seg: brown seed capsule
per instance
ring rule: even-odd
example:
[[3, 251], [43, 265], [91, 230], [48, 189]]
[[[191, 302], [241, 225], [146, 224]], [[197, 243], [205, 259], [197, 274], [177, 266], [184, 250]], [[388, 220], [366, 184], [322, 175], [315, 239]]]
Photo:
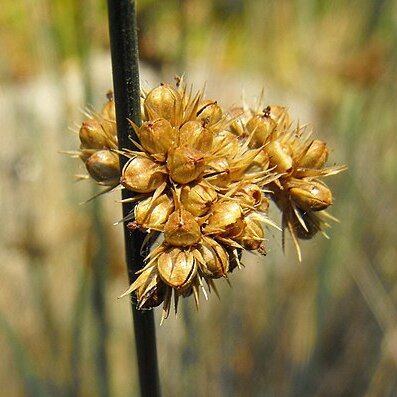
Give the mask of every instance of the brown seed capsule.
[[292, 199], [296, 202], [298, 206], [306, 210], [310, 211], [318, 211], [326, 209], [330, 205], [332, 204], [332, 194], [329, 188], [325, 184], [318, 181], [310, 181], [293, 178], [286, 183], [285, 187], [287, 188], [290, 195]]
[[223, 115], [222, 109], [221, 108], [216, 101], [207, 100], [199, 106], [199, 108], [197, 112], [197, 119], [203, 122], [208, 126], [210, 126], [216, 123], [222, 119]]
[[149, 158], [144, 156], [134, 156], [126, 164], [122, 172], [121, 184], [128, 189], [140, 193], [149, 193], [155, 190], [163, 183], [167, 180], [167, 174], [164, 166], [160, 165]]
[[159, 275], [164, 282], [173, 288], [178, 289], [183, 289], [189, 287], [197, 272], [197, 265], [193, 255], [190, 251], [186, 251], [176, 247], [172, 247], [160, 255], [157, 261], [157, 267]]
[[175, 140], [175, 131], [169, 121], [163, 118], [160, 118], [143, 123], [137, 132], [141, 144], [144, 149], [148, 152], [152, 154], [158, 154], [163, 155], [162, 158], [163, 162], [165, 159], [165, 155], [170, 147], [171, 147]]
[[214, 160], [209, 163], [206, 169], [206, 179], [213, 185], [219, 187], [225, 187], [229, 186], [232, 181], [230, 166], [229, 162], [226, 157], [221, 157]]
[[252, 250], [256, 250], [260, 248], [263, 242], [264, 238], [264, 234], [263, 229], [260, 222], [256, 219], [249, 215], [244, 218], [245, 226], [243, 232], [235, 240], [240, 243], [245, 249]]
[[309, 145], [307, 150], [305, 151], [303, 155], [297, 162], [298, 167], [304, 168], [319, 169], [323, 168], [328, 158], [328, 150], [326, 146], [326, 143], [320, 140], [313, 140]]
[[291, 155], [292, 153], [290, 146], [277, 140], [275, 140], [268, 144], [265, 149], [269, 156], [270, 167], [275, 167], [275, 171], [279, 173], [285, 173], [290, 174], [292, 171], [294, 163]]
[[163, 302], [165, 293], [165, 286], [158, 274], [157, 270], [153, 267], [144, 270], [139, 276], [135, 283], [137, 286], [135, 289], [135, 294], [139, 303], [138, 308], [147, 308], [154, 307], [159, 305]]
[[213, 134], [211, 130], [203, 126], [202, 122], [195, 120], [186, 122], [180, 129], [179, 132], [179, 142], [180, 146], [186, 146], [203, 152], [207, 152], [211, 150], [212, 146], [213, 138]]
[[281, 131], [286, 129], [290, 127], [291, 121], [289, 114], [287, 110], [284, 106], [276, 105], [269, 105], [264, 109], [264, 113], [276, 123], [278, 131]]
[[167, 166], [170, 176], [174, 182], [184, 184], [186, 184], [193, 181], [199, 177], [205, 168], [205, 161], [202, 153], [196, 149], [184, 147], [175, 147], [170, 149], [167, 159]]
[[165, 297], [166, 290], [166, 286], [159, 277], [159, 279], [156, 285], [144, 295], [139, 295], [138, 290], [136, 293], [138, 302], [143, 302], [139, 304], [139, 308], [143, 309], [147, 309], [159, 306], [164, 301]]
[[111, 185], [118, 184], [119, 179], [120, 175], [119, 156], [115, 153], [109, 150], [99, 150], [92, 154], [85, 163], [87, 170], [92, 178], [98, 182], [107, 185]]
[[195, 216], [199, 217], [204, 215], [208, 212], [212, 205], [217, 199], [218, 195], [214, 188], [203, 180], [198, 183], [193, 183], [182, 187], [180, 199], [183, 207]]
[[102, 117], [106, 120], [116, 121], [115, 109], [115, 105], [114, 101], [111, 96], [111, 98], [105, 104], [102, 109], [100, 113], [101, 117]]
[[104, 149], [113, 147], [109, 140], [108, 136], [104, 131], [101, 124], [98, 120], [90, 119], [83, 122], [79, 132], [79, 136], [81, 144], [81, 148], [96, 149]]
[[264, 197], [262, 191], [258, 185], [250, 183], [245, 183], [236, 192], [233, 196], [234, 197], [239, 199], [240, 204], [244, 206], [244, 204], [253, 207], [258, 208], [261, 204]]
[[171, 214], [168, 219], [164, 227], [164, 240], [169, 244], [175, 246], [181, 247], [190, 246], [195, 244], [199, 242], [201, 238], [201, 233], [200, 228], [193, 215], [188, 211], [184, 209], [179, 209]]
[[248, 121], [246, 125], [246, 129], [248, 134], [251, 138], [249, 146], [252, 148], [258, 148], [266, 143], [269, 136], [274, 130], [276, 127], [276, 123], [269, 117], [265, 115], [261, 114], [257, 114]]
[[161, 230], [162, 225], [164, 225], [167, 220], [169, 216], [174, 210], [174, 203], [172, 199], [167, 194], [163, 194], [154, 200], [150, 197], [138, 203], [135, 207], [134, 211], [136, 224], [140, 227], [147, 229]]
[[244, 228], [244, 215], [241, 207], [237, 202], [226, 200], [215, 203], [211, 209], [211, 214], [208, 219], [206, 224], [203, 229], [203, 233], [207, 235], [219, 235], [223, 237], [230, 237], [232, 238], [239, 235]]
[[147, 95], [144, 101], [144, 106], [147, 119], [164, 118], [168, 120], [173, 126], [179, 125], [180, 121], [180, 117], [182, 110], [182, 99], [178, 91], [168, 84], [162, 84], [151, 90]]
[[203, 242], [198, 248], [198, 250], [202, 256], [203, 260], [205, 264], [200, 267], [203, 273], [207, 277], [214, 278], [218, 278], [223, 277], [227, 274], [229, 267], [229, 257], [225, 249], [218, 243], [213, 239], [209, 237], [203, 237]]

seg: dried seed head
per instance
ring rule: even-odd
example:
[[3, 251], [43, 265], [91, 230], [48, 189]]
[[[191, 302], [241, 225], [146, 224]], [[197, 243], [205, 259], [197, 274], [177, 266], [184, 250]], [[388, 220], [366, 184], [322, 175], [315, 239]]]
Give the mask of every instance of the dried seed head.
[[169, 216], [174, 210], [174, 203], [172, 199], [166, 194], [162, 194], [154, 200], [150, 197], [138, 203], [135, 207], [134, 211], [136, 224], [140, 227], [146, 229], [162, 230], [162, 226], [164, 225], [167, 220]]
[[153, 154], [158, 154], [163, 155], [162, 158], [163, 162], [165, 160], [165, 156], [169, 148], [171, 147], [175, 140], [175, 131], [170, 122], [164, 118], [160, 118], [143, 123], [137, 132], [140, 142], [142, 146], [148, 153]]
[[190, 212], [186, 210], [181, 208], [170, 215], [164, 227], [164, 238], [167, 243], [173, 246], [182, 247], [190, 246], [195, 244], [199, 242], [201, 238], [201, 233], [200, 228], [194, 217]]
[[224, 277], [227, 273], [229, 269], [229, 257], [225, 249], [218, 243], [213, 239], [209, 237], [204, 237], [203, 242], [198, 248], [204, 262], [200, 268], [202, 272], [206, 277], [213, 278], [217, 278]]
[[256, 250], [260, 248], [264, 240], [264, 234], [263, 229], [260, 222], [252, 216], [250, 214], [244, 218], [245, 226], [243, 232], [235, 240], [240, 243], [245, 249], [252, 250]]
[[181, 192], [180, 198], [182, 206], [192, 214], [199, 217], [207, 214], [212, 205], [217, 199], [218, 195], [214, 188], [210, 185], [201, 180], [198, 184], [195, 183], [183, 186]]
[[170, 176], [174, 182], [184, 184], [186, 184], [193, 181], [199, 177], [205, 168], [205, 163], [203, 155], [201, 152], [195, 149], [186, 147], [175, 147], [170, 149], [167, 159], [167, 166]]
[[180, 146], [186, 146], [201, 151], [206, 152], [211, 150], [213, 139], [213, 134], [211, 130], [203, 126], [202, 122], [195, 120], [186, 122], [180, 129], [179, 132], [179, 140]]
[[289, 174], [292, 172], [294, 163], [291, 155], [292, 153], [290, 146], [277, 140], [276, 140], [269, 143], [265, 148], [267, 153], [269, 157], [269, 162], [271, 167], [275, 167], [275, 171], [279, 173], [285, 173]]
[[79, 131], [79, 136], [81, 144], [81, 148], [96, 149], [106, 149], [113, 148], [113, 145], [109, 141], [108, 137], [99, 121], [95, 119], [90, 119], [83, 122], [81, 127]]
[[149, 193], [154, 191], [167, 180], [167, 176], [165, 167], [160, 165], [149, 158], [145, 156], [135, 156], [130, 159], [123, 168], [121, 182], [123, 186], [130, 190], [141, 193]]
[[211, 214], [208, 219], [206, 224], [203, 229], [203, 233], [207, 235], [219, 235], [223, 237], [230, 237], [232, 238], [239, 235], [244, 228], [244, 215], [241, 206], [234, 201], [226, 200], [215, 203], [211, 209]]
[[317, 169], [321, 169], [325, 164], [328, 158], [328, 150], [325, 142], [318, 140], [313, 140], [309, 145], [307, 149], [302, 156], [297, 162], [298, 167], [305, 168]]
[[160, 255], [157, 261], [157, 267], [159, 275], [164, 282], [173, 288], [178, 289], [184, 289], [189, 287], [197, 272], [197, 266], [193, 254], [187, 250], [182, 250], [176, 247], [172, 247]]
[[246, 124], [246, 129], [248, 134], [251, 138], [250, 143], [250, 148], [257, 148], [264, 145], [266, 143], [269, 136], [276, 128], [276, 123], [269, 117], [265, 114], [257, 114], [252, 117]]
[[92, 178], [97, 181], [105, 185], [111, 185], [118, 184], [119, 179], [120, 175], [119, 156], [115, 153], [109, 150], [100, 150], [95, 152], [89, 157], [85, 163], [87, 170]]
[[215, 124], [222, 119], [223, 115], [222, 109], [221, 108], [216, 101], [208, 100], [201, 104], [200, 104], [199, 108], [197, 112], [197, 119], [203, 122], [208, 126]]
[[294, 178], [288, 181], [285, 185], [292, 199], [296, 202], [298, 206], [306, 210], [310, 211], [318, 211], [326, 209], [330, 205], [332, 204], [332, 194], [329, 188], [325, 184], [318, 181], [311, 180], [313, 181], [302, 180]]
[[164, 118], [171, 122], [173, 126], [179, 125], [180, 121], [180, 115], [182, 111], [182, 99], [180, 94], [170, 84], [162, 84], [151, 90], [147, 95], [144, 101], [144, 106], [146, 115], [146, 119]]

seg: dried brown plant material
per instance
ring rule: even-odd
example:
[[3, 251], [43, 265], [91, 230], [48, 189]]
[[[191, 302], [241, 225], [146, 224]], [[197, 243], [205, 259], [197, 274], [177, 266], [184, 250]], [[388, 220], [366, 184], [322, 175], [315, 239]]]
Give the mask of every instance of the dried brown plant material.
[[[163, 319], [168, 317], [173, 297], [176, 312], [179, 298], [193, 296], [198, 307], [200, 291], [207, 297], [207, 290], [216, 292], [215, 279], [224, 278], [235, 268], [241, 268], [240, 257], [243, 249], [266, 255], [264, 225], [275, 226], [267, 214], [271, 199], [282, 213], [283, 246], [286, 229], [291, 235], [300, 260], [302, 256], [298, 240], [311, 238], [328, 226], [327, 220], [336, 220], [324, 210], [332, 204], [332, 192], [321, 178], [340, 173], [346, 167], [340, 166], [325, 167], [329, 152], [325, 142], [310, 137], [311, 133], [306, 126], [292, 128], [291, 119], [285, 107], [280, 105], [259, 106], [257, 111], [239, 105], [226, 113], [215, 100], [206, 99], [202, 90], [193, 94], [180, 79], [175, 88], [168, 84], [162, 84], [147, 92], [142, 92], [142, 126], [131, 124], [138, 138], [135, 151], [126, 150], [118, 151], [114, 106], [111, 96], [99, 114], [93, 114], [82, 124], [79, 134], [81, 144], [80, 151], [74, 153], [85, 163], [91, 177], [99, 183], [112, 188], [118, 184], [136, 194], [127, 201], [136, 202], [134, 210], [123, 219], [131, 230], [139, 229], [150, 235], [161, 235], [160, 245], [153, 247], [145, 259], [145, 267], [137, 273], [137, 278], [122, 296], [134, 292], [139, 310], [163, 305]], [[126, 156], [128, 160], [120, 174], [117, 153]]]
[[205, 166], [205, 161], [203, 153], [196, 149], [184, 146], [180, 146], [178, 147], [174, 147], [169, 151], [167, 159], [167, 169], [172, 180], [177, 183], [186, 184], [195, 180], [203, 173]]
[[146, 119], [151, 120], [157, 118], [163, 118], [168, 120], [174, 126], [178, 125], [180, 121], [180, 116], [182, 108], [182, 98], [179, 92], [170, 85], [168, 84], [161, 84], [161, 85], [151, 90], [147, 95], [144, 101], [144, 104]]
[[140, 128], [136, 128], [136, 130], [140, 143], [145, 151], [152, 155], [159, 156], [156, 158], [160, 161], [164, 161], [167, 153], [170, 148], [175, 142], [176, 134], [174, 129], [169, 121], [163, 118], [159, 118], [151, 121], [144, 122]]
[[208, 183], [204, 180], [197, 183], [186, 184], [182, 187], [180, 200], [183, 207], [194, 215], [194, 216], [199, 217], [206, 215], [209, 211], [214, 202], [218, 199], [218, 194], [214, 188]]
[[217, 101], [207, 100], [201, 103], [197, 111], [197, 120], [203, 122], [208, 126], [211, 126], [219, 122], [223, 117], [223, 112]]
[[118, 184], [119, 180], [120, 167], [119, 164], [119, 158], [118, 154], [109, 150], [98, 150], [93, 153], [86, 161], [85, 163], [87, 170], [92, 178], [96, 181], [104, 185], [111, 185]]
[[199, 225], [196, 220], [194, 216], [188, 211], [184, 209], [178, 209], [170, 215], [164, 227], [164, 238], [166, 242], [172, 246], [178, 246], [184, 247], [193, 245], [199, 242], [201, 238], [201, 231]]
[[167, 180], [167, 176], [165, 167], [155, 162], [145, 155], [134, 155], [125, 165], [122, 172], [121, 183], [123, 186], [135, 192], [142, 193], [149, 193], [154, 191]]

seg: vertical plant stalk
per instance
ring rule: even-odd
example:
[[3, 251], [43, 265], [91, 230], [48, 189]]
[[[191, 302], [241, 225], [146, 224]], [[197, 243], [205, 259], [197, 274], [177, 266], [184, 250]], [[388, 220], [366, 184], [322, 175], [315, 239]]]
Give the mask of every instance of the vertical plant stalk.
[[[138, 140], [128, 121], [130, 118], [136, 125], [141, 125], [140, 94], [137, 35], [135, 5], [135, 0], [108, 0], [108, 11], [114, 94], [115, 98], [118, 141], [119, 149], [135, 149], [129, 137]], [[133, 302], [132, 307], [141, 395], [155, 397], [160, 396], [160, 391], [157, 358], [155, 330], [153, 311], [137, 311]], [[130, 284], [136, 279], [135, 273], [144, 266], [143, 258], [140, 252], [145, 235], [139, 231], [131, 232], [123, 223], [127, 266]], [[123, 213], [124, 217], [132, 211], [134, 205], [130, 203], [123, 203]], [[122, 193], [122, 199], [130, 198], [131, 193], [125, 188]], [[121, 155], [120, 166], [124, 166], [126, 159]]]

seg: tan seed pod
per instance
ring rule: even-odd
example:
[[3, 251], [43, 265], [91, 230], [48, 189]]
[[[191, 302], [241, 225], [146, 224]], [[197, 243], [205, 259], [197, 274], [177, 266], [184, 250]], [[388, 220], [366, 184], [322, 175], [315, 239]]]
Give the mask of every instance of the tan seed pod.
[[99, 150], [94, 153], [89, 157], [85, 163], [87, 170], [92, 178], [98, 182], [102, 184], [112, 186], [110, 185], [118, 184], [120, 176], [119, 155], [109, 150]]
[[212, 146], [213, 138], [213, 134], [210, 129], [203, 126], [202, 122], [195, 120], [186, 122], [180, 129], [179, 132], [179, 142], [180, 146], [186, 146], [203, 152], [207, 152], [211, 150]]
[[269, 105], [264, 109], [264, 113], [276, 123], [278, 131], [281, 131], [289, 128], [291, 124], [291, 119], [286, 107], [279, 105]]
[[158, 154], [163, 155], [162, 160], [165, 161], [165, 156], [169, 148], [171, 147], [175, 140], [175, 131], [170, 122], [162, 117], [158, 119], [152, 120], [143, 123], [141, 127], [137, 130], [137, 134], [139, 138], [141, 146], [149, 153], [152, 154]]
[[221, 108], [216, 101], [208, 100], [201, 104], [200, 104], [199, 108], [197, 112], [197, 119], [203, 122], [208, 126], [215, 124], [222, 119], [223, 115], [222, 109]]
[[182, 99], [180, 94], [170, 84], [162, 84], [151, 90], [147, 95], [144, 101], [144, 110], [145, 108], [146, 119], [164, 118], [168, 120], [173, 126], [177, 126], [181, 122], [180, 117], [182, 110]]
[[229, 186], [232, 181], [230, 166], [229, 161], [224, 157], [219, 157], [208, 164], [206, 168], [206, 179], [213, 185], [221, 188]]
[[199, 242], [201, 238], [201, 233], [200, 228], [194, 216], [188, 211], [182, 208], [172, 213], [169, 217], [164, 227], [164, 238], [165, 242], [173, 246], [182, 247], [190, 246], [195, 244]]
[[157, 261], [157, 267], [159, 275], [164, 282], [173, 288], [178, 289], [184, 289], [189, 287], [197, 272], [197, 266], [193, 254], [188, 250], [182, 250], [176, 247], [172, 247], [160, 255]]
[[135, 207], [134, 211], [136, 224], [140, 227], [147, 229], [162, 230], [162, 227], [166, 222], [169, 216], [174, 210], [174, 204], [173, 199], [166, 194], [162, 194], [154, 200], [150, 197], [144, 200], [139, 202]]
[[245, 249], [252, 250], [256, 250], [260, 248], [263, 242], [264, 238], [264, 232], [261, 223], [251, 215], [249, 215], [244, 218], [245, 226], [243, 232], [235, 240], [242, 245]]
[[234, 197], [239, 199], [240, 205], [244, 206], [244, 204], [253, 207], [257, 208], [261, 205], [264, 198], [263, 193], [261, 189], [257, 184], [249, 183], [244, 183], [236, 192], [233, 196]]
[[116, 121], [115, 107], [115, 103], [113, 99], [113, 95], [110, 91], [107, 96], [108, 96], [108, 100], [103, 107], [100, 113], [100, 116], [106, 120]]
[[210, 185], [204, 181], [200, 181], [199, 183], [193, 183], [183, 186], [181, 190], [181, 194], [180, 198], [182, 206], [187, 210], [193, 215], [199, 217], [207, 214], [212, 205], [217, 199], [218, 195], [215, 189]]
[[112, 148], [112, 143], [110, 143], [108, 137], [104, 131], [102, 125], [98, 120], [94, 119], [90, 119], [83, 122], [81, 127], [79, 131], [79, 136], [81, 144], [81, 148], [96, 149], [101, 149]]
[[312, 180], [310, 181], [293, 178], [287, 181], [285, 185], [291, 197], [298, 206], [306, 210], [313, 211], [318, 211], [326, 209], [330, 205], [332, 204], [332, 194], [329, 188], [322, 182]]
[[297, 166], [302, 168], [321, 169], [325, 164], [328, 158], [328, 149], [325, 142], [318, 140], [313, 140], [308, 146], [301, 157], [297, 161]]
[[154, 191], [167, 180], [167, 175], [165, 167], [155, 162], [148, 157], [139, 155], [131, 158], [124, 167], [122, 173], [121, 184], [128, 189], [140, 193], [149, 193]]
[[294, 163], [291, 155], [292, 153], [290, 146], [277, 140], [276, 140], [269, 143], [265, 148], [269, 158], [270, 167], [275, 167], [275, 171], [279, 173], [283, 173], [290, 174], [293, 170]]
[[140, 296], [138, 290], [136, 293], [137, 299], [139, 303], [139, 309], [148, 309], [159, 306], [160, 304], [164, 302], [165, 297], [166, 293], [166, 286], [159, 277], [159, 279], [155, 286], [145, 294]]
[[258, 148], [266, 143], [269, 136], [274, 131], [276, 127], [276, 123], [269, 117], [265, 115], [261, 114], [257, 114], [252, 117], [246, 124], [246, 129], [248, 134], [251, 139], [249, 145], [252, 148]]
[[217, 242], [213, 239], [209, 237], [203, 237], [203, 243], [197, 248], [201, 255], [205, 264], [206, 265], [201, 266], [201, 270], [206, 277], [214, 278], [218, 278], [223, 277], [227, 274], [229, 267], [229, 257], [225, 249]]
[[211, 209], [211, 214], [208, 219], [205, 226], [203, 228], [203, 233], [206, 235], [218, 235], [224, 237], [230, 237], [232, 238], [238, 236], [244, 228], [244, 215], [241, 206], [234, 201], [229, 200], [226, 200], [215, 203]]
[[184, 184], [190, 183], [198, 178], [202, 173], [205, 167], [205, 163], [203, 155], [201, 152], [195, 149], [186, 147], [175, 147], [170, 149], [167, 159], [167, 166], [170, 176], [174, 182]]

